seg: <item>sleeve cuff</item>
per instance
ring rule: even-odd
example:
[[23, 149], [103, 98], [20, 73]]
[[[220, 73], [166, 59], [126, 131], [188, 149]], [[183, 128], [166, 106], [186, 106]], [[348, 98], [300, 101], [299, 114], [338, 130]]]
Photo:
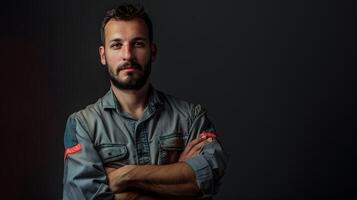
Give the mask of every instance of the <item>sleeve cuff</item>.
[[199, 188], [203, 195], [201, 198], [203, 198], [212, 197], [214, 192], [213, 181], [213, 174], [211, 170], [210, 166], [207, 160], [201, 155], [197, 155], [185, 161], [185, 163], [189, 165], [193, 170], [196, 176], [196, 180]]

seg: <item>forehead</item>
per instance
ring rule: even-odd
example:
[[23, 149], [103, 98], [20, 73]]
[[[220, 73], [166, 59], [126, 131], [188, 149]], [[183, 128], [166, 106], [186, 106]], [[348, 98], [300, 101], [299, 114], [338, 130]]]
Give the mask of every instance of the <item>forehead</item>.
[[142, 19], [138, 18], [133, 18], [135, 19], [127, 20], [122, 20], [112, 19], [106, 24], [104, 32], [105, 32], [105, 40], [108, 41], [115, 39], [130, 40], [130, 39], [139, 37], [149, 39], [149, 36], [148, 29], [145, 23]]

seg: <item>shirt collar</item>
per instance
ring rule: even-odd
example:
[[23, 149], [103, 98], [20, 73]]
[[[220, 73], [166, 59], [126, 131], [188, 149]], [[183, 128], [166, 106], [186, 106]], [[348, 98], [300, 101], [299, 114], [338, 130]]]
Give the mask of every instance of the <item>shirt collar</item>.
[[[111, 88], [102, 99], [102, 104], [104, 109], [116, 109], [120, 112], [121, 112], [121, 108], [120, 104], [115, 96]], [[150, 83], [149, 91], [148, 106], [151, 109], [155, 109], [156, 106], [159, 105], [163, 104], [163, 102], [160, 98], [159, 93]]]

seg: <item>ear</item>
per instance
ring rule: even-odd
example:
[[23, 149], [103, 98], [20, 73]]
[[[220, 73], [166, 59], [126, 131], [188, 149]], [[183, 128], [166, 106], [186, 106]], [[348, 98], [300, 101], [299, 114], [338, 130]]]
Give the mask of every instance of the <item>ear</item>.
[[157, 48], [156, 44], [152, 43], [150, 49], [151, 47], [151, 58], [152, 62], [156, 60], [157, 52], [158, 49]]
[[99, 52], [100, 60], [102, 64], [102, 65], [106, 65], [105, 53], [105, 49], [104, 46], [100, 46], [99, 48]]

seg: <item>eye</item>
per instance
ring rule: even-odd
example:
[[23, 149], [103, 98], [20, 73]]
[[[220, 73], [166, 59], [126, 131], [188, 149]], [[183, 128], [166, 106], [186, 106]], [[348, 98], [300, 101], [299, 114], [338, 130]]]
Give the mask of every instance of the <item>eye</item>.
[[145, 42], [141, 41], [135, 41], [134, 43], [134, 47], [140, 47], [138, 48], [142, 47], [145, 47]]
[[113, 49], [117, 49], [121, 48], [122, 44], [120, 43], [114, 43], [109, 46]]

